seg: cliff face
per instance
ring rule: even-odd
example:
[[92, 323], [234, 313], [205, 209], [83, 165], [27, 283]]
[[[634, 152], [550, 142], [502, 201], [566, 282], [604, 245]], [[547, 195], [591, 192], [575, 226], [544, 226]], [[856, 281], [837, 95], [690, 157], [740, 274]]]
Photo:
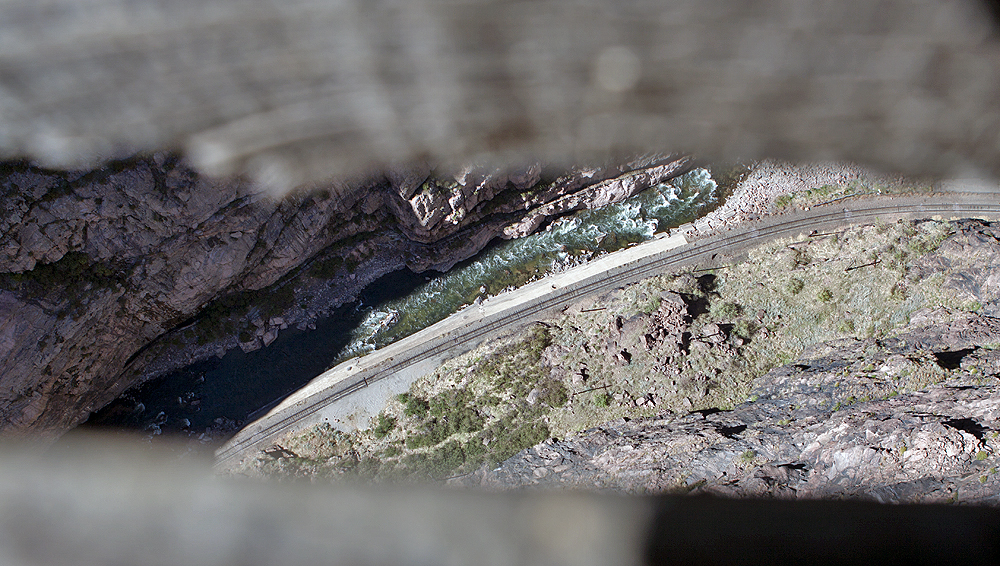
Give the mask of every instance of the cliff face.
[[845, 227], [835, 232], [777, 240], [750, 251], [746, 260], [713, 270], [664, 274], [566, 308], [562, 315], [450, 361], [389, 402], [368, 429], [344, 433], [324, 424], [290, 435], [241, 464], [240, 474], [399, 481], [429, 480], [496, 489], [531, 487], [594, 489], [633, 493], [692, 492], [796, 498], [869, 497], [884, 501], [929, 501], [996, 502], [1000, 441], [1000, 225], [976, 220], [924, 220]]
[[[630, 492], [706, 492], [735, 496], [798, 498], [863, 497], [885, 502], [970, 502], [996, 504], [1000, 445], [1000, 294], [997, 283], [1000, 272], [1000, 233], [995, 225], [964, 221], [935, 250], [914, 261], [902, 283], [912, 285], [921, 280], [936, 280], [943, 295], [965, 308], [923, 308], [908, 313], [908, 322], [880, 336], [822, 340], [806, 348], [793, 362], [779, 366], [752, 381], [748, 400], [726, 410], [711, 406], [695, 411], [659, 411], [650, 416], [622, 419], [561, 439], [550, 439], [465, 482], [500, 488], [534, 486], [570, 486]], [[901, 302], [904, 308], [927, 300], [924, 290]], [[801, 246], [797, 253], [814, 254], [821, 249], [817, 244]], [[716, 342], [733, 344], [722, 328]], [[753, 340], [770, 339], [758, 332]]]
[[234, 347], [257, 348], [289, 324], [304, 324], [351, 297], [373, 279], [407, 265], [416, 270], [445, 269], [474, 254], [495, 236], [510, 237], [529, 233], [548, 217], [626, 196], [690, 169], [687, 158], [649, 158], [549, 175], [538, 163], [507, 171], [473, 166], [450, 174], [425, 168], [392, 171], [294, 193], [279, 202], [242, 179], [217, 180], [201, 177], [171, 155], [114, 162], [98, 172], [54, 172], [23, 164], [6, 165], [0, 182], [0, 431], [60, 432], [77, 423], [139, 379]]
[[[707, 492], [732, 496], [804, 498], [862, 497], [887, 502], [976, 502], [996, 504], [1000, 416], [997, 408], [1000, 397], [1000, 323], [996, 318], [939, 311], [925, 313], [922, 318], [885, 340], [842, 340], [818, 345], [791, 364], [775, 369], [754, 383], [753, 400], [728, 411], [711, 410], [613, 422], [565, 440], [549, 440], [506, 462], [482, 480], [485, 485], [505, 488], [528, 485], [571, 486], [631, 492]], [[934, 384], [908, 393], [900, 392], [920, 379]]]

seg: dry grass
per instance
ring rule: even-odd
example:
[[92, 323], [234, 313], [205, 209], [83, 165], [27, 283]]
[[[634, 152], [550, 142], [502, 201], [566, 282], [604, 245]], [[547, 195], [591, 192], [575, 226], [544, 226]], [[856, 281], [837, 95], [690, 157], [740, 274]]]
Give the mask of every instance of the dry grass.
[[935, 190], [933, 183], [920, 181], [885, 177], [887, 178], [869, 178], [857, 179], [845, 184], [828, 184], [804, 190], [794, 191], [774, 198], [774, 208], [778, 211], [791, 208], [802, 208], [816, 206], [851, 197], [876, 195], [929, 194]]

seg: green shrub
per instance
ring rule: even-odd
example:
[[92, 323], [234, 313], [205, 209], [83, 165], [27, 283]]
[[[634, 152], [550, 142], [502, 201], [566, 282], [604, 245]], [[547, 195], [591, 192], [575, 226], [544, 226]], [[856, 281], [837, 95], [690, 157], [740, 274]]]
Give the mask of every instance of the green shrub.
[[786, 289], [790, 295], [795, 295], [802, 291], [804, 287], [804, 282], [800, 279], [794, 278], [788, 281]]
[[833, 300], [833, 293], [828, 289], [825, 288], [820, 290], [817, 294], [817, 298], [821, 301], [827, 303]]
[[426, 401], [413, 395], [408, 395], [400, 400], [412, 406], [411, 416], [429, 417], [423, 423], [424, 433], [409, 435], [406, 440], [406, 447], [411, 448], [431, 447], [439, 444], [454, 435], [476, 432], [483, 429], [485, 420], [479, 412], [473, 395], [467, 389], [449, 389]]
[[[235, 320], [245, 315], [253, 307], [257, 306], [264, 317], [277, 316], [296, 305], [294, 287], [289, 284], [276, 284], [261, 290], [247, 290], [230, 294], [219, 298], [206, 306], [201, 312], [198, 323], [198, 344], [203, 345], [223, 338], [236, 332]], [[240, 339], [244, 341], [242, 333]]]
[[405, 446], [409, 449], [415, 449], [433, 446], [437, 444], [431, 436], [430, 434], [409, 434], [405, 440]]
[[569, 399], [569, 393], [562, 381], [552, 380], [547, 382], [542, 386], [538, 401], [553, 408], [564, 406]]
[[8, 275], [13, 283], [28, 283], [27, 292], [29, 296], [41, 296], [53, 287], [65, 287], [64, 295], [71, 298], [71, 308], [76, 308], [82, 305], [78, 297], [88, 283], [96, 288], [110, 289], [124, 285], [126, 280], [126, 268], [110, 262], [95, 262], [84, 252], [70, 251], [57, 261], [46, 264], [38, 264], [30, 271]]
[[774, 201], [774, 205], [776, 209], [783, 209], [789, 206], [793, 200], [793, 196], [789, 194], [777, 196]]
[[386, 437], [395, 427], [397, 423], [395, 418], [387, 415], [383, 413], [379, 413], [376, 425], [373, 430], [375, 436], [380, 439]]
[[710, 311], [712, 317], [719, 320], [731, 320], [741, 315], [742, 313], [742, 306], [736, 303], [730, 302], [725, 302], [721, 303], [716, 303], [711, 306]]
[[425, 418], [429, 411], [429, 404], [427, 400], [415, 395], [408, 393], [402, 393], [396, 397], [404, 406], [404, 414], [409, 417]]
[[604, 408], [608, 407], [611, 403], [612, 397], [609, 393], [605, 391], [594, 396], [593, 401], [595, 406], [599, 407]]

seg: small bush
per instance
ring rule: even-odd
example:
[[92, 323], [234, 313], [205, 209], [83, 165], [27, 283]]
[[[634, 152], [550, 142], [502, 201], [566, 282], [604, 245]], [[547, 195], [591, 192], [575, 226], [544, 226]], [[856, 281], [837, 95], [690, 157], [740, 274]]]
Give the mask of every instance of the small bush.
[[605, 408], [609, 406], [611, 402], [612, 396], [607, 392], [603, 392], [594, 396], [593, 400], [596, 407]]
[[524, 344], [524, 348], [535, 361], [540, 359], [542, 351], [552, 343], [552, 337], [547, 327], [539, 325], [534, 325], [531, 330], [528, 338]]
[[376, 425], [373, 430], [374, 435], [380, 439], [386, 437], [395, 427], [397, 423], [395, 418], [384, 414], [385, 413], [380, 413], [378, 416]]
[[787, 284], [786, 289], [790, 295], [795, 295], [802, 291], [804, 287], [804, 283], [801, 279], [793, 278]]
[[742, 306], [736, 303], [730, 302], [725, 302], [721, 303], [712, 304], [710, 311], [713, 318], [721, 320], [731, 320], [741, 315], [742, 313]]
[[828, 289], [824, 288], [818, 292], [817, 297], [821, 302], [827, 303], [833, 300], [833, 293]]
[[901, 301], [907, 299], [907, 290], [904, 284], [898, 283], [891, 288], [890, 293], [890, 297], [897, 301]]
[[538, 399], [542, 403], [554, 408], [564, 406], [569, 398], [568, 390], [561, 381], [552, 380], [544, 384]]
[[315, 262], [309, 267], [308, 274], [313, 277], [320, 279], [329, 279], [335, 276], [344, 265], [344, 259], [338, 256], [333, 257], [321, 260]]
[[396, 397], [404, 406], [404, 414], [409, 417], [425, 418], [429, 411], [429, 405], [428, 401], [418, 396], [407, 393], [403, 393]]
[[657, 297], [653, 297], [640, 305], [638, 309], [640, 313], [641, 312], [645, 314], [651, 314], [657, 311], [660, 307], [662, 302], [661, 298]]
[[735, 322], [733, 329], [736, 335], [745, 339], [751, 337], [755, 331], [754, 325], [745, 319], [741, 319]]

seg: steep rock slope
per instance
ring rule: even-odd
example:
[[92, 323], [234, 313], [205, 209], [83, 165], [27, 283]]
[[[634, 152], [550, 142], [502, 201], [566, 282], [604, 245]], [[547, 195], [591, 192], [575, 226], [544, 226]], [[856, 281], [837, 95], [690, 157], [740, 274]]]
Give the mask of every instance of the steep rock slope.
[[907, 280], [936, 278], [953, 303], [965, 305], [964, 309], [924, 308], [909, 313], [909, 322], [882, 335], [825, 340], [807, 347], [793, 362], [775, 368], [752, 382], [749, 399], [727, 410], [709, 407], [690, 412], [670, 411], [636, 419], [627, 417], [562, 439], [550, 439], [509, 459], [493, 470], [462, 479], [462, 483], [502, 488], [534, 486], [591, 488], [630, 492], [709, 492], [736, 496], [815, 497], [859, 497], [896, 502], [971, 502], [997, 504], [1000, 458], [1000, 317], [1000, 233], [996, 225], [964, 220], [936, 251], [920, 257]]
[[[243, 180], [203, 178], [173, 156], [160, 154], [114, 162], [95, 172], [55, 172], [24, 164], [5, 164], [0, 182], [0, 431], [60, 432], [77, 423], [139, 379], [237, 346], [260, 347], [290, 322], [306, 322], [348, 299], [376, 277], [407, 265], [416, 270], [445, 269], [475, 253], [496, 236], [513, 237], [529, 233], [547, 217], [626, 197], [690, 169], [689, 158], [654, 156], [625, 162], [552, 173], [537, 164], [504, 170], [476, 166], [446, 173], [427, 167], [381, 173], [297, 192], [279, 201]], [[255, 329], [247, 341], [236, 337], [245, 328]], [[292, 280], [308, 264], [308, 277]]]
[[749, 252], [748, 260], [709, 271], [668, 273], [572, 306], [564, 314], [448, 362], [387, 404], [367, 430], [344, 433], [324, 424], [279, 440], [233, 472], [253, 475], [372, 481], [437, 481], [502, 489], [530, 486], [586, 488], [633, 492], [700, 491], [796, 497], [871, 496], [886, 500], [985, 500], [995, 486], [997, 415], [1000, 338], [1000, 226], [977, 220], [878, 222], [771, 242]]
[[[996, 503], [1000, 416], [996, 407], [1000, 394], [1000, 322], [992, 317], [935, 311], [885, 340], [842, 340], [820, 344], [791, 365], [779, 367], [754, 383], [752, 400], [727, 411], [709, 410], [613, 422], [565, 440], [551, 439], [513, 458], [482, 480], [485, 485], [499, 487], [535, 485], [584, 487], [632, 492], [703, 491], [736, 496], [821, 497], [855, 496], [895, 502], [954, 501]], [[914, 385], [931, 381], [932, 385], [913, 390]]]

